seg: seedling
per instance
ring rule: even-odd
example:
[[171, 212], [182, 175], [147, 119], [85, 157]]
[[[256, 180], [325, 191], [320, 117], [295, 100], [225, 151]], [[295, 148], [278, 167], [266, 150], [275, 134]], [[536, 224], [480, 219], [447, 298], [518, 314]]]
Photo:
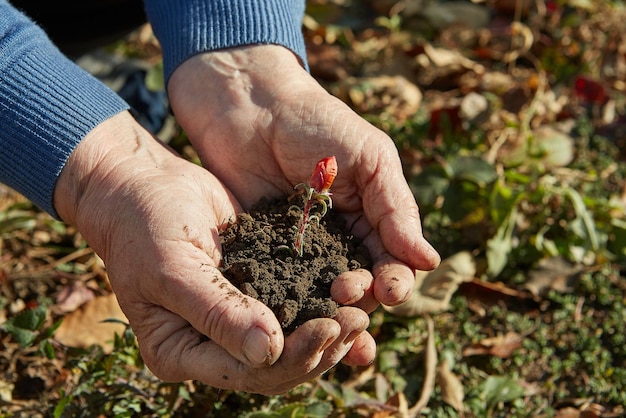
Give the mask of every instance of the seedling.
[[[296, 237], [293, 246], [294, 253], [300, 256], [303, 254], [304, 236], [307, 228], [312, 221], [318, 222], [326, 213], [328, 208], [332, 208], [332, 202], [330, 188], [337, 174], [337, 164], [335, 156], [331, 156], [318, 161], [310, 179], [308, 183], [301, 183], [295, 186], [295, 189], [303, 190], [305, 199], [301, 216], [298, 223]], [[321, 207], [321, 211], [316, 215], [311, 215], [311, 211], [318, 203]]]

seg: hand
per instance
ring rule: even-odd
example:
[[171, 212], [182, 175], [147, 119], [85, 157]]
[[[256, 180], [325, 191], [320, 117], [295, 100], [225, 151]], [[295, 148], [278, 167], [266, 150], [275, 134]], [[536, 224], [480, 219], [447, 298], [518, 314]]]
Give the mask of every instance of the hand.
[[138, 125], [126, 111], [100, 124], [79, 144], [61, 173], [55, 190], [54, 203], [59, 214], [66, 222], [75, 224], [86, 240], [103, 259], [117, 298], [137, 337], [143, 358], [150, 369], [163, 380], [172, 381], [195, 379], [216, 387], [268, 394], [281, 393], [322, 373], [336, 364], [353, 346], [363, 344], [362, 334], [369, 324], [368, 316], [358, 308], [342, 307], [335, 319], [315, 319], [307, 322], [285, 339], [278, 322], [268, 307], [256, 300], [242, 294], [223, 277], [217, 267], [221, 257], [218, 236], [219, 230], [241, 210], [237, 201], [212, 174], [174, 154]]
[[316, 162], [323, 157], [335, 155], [339, 164], [339, 170], [332, 189], [334, 207], [345, 215], [350, 225], [355, 220], [354, 232], [363, 239], [374, 259], [373, 276], [364, 271], [347, 273], [337, 278], [332, 288], [333, 296], [339, 303], [356, 305], [370, 313], [380, 302], [389, 305], [399, 304], [408, 298], [413, 287], [415, 269], [430, 270], [436, 267], [441, 258], [423, 237], [418, 208], [403, 175], [396, 147], [389, 137], [365, 121], [340, 101], [327, 93], [301, 66], [294, 54], [281, 46], [265, 45], [246, 47], [201, 54], [189, 59], [176, 69], [169, 81], [168, 88], [171, 105], [178, 120], [187, 133], [203, 164], [221, 180], [246, 208], [263, 196], [276, 196], [293, 193], [293, 186], [308, 179]]

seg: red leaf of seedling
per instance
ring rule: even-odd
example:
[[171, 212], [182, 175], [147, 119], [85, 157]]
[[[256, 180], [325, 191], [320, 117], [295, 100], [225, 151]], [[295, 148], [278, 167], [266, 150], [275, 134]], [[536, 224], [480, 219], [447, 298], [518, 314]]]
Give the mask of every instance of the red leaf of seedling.
[[[295, 188], [303, 188], [305, 192], [305, 204], [298, 224], [296, 236], [293, 248], [295, 253], [301, 256], [303, 252], [304, 239], [304, 235], [308, 225], [313, 219], [318, 220], [324, 216], [328, 207], [332, 207], [332, 203], [331, 194], [329, 190], [337, 174], [338, 169], [335, 156], [331, 156], [318, 161], [310, 179], [308, 184], [301, 183]], [[322, 209], [319, 215], [311, 216], [310, 212], [315, 204], [320, 204]]]
[[318, 193], [324, 193], [329, 190], [337, 174], [337, 164], [335, 156], [331, 156], [323, 159], [318, 162], [314, 170], [308, 185]]

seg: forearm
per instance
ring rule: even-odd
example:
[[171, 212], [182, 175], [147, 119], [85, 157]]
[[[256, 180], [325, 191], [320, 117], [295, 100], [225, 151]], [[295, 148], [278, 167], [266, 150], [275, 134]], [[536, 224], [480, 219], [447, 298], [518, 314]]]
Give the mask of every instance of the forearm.
[[150, 21], [163, 49], [165, 79], [168, 80], [172, 73], [182, 62], [199, 53], [246, 45], [263, 44], [274, 44], [283, 46], [291, 50], [306, 66], [306, 53], [301, 28], [305, 2], [301, 0], [182, 0], [175, 1], [161, 0], [146, 0], [146, 10]]
[[14, 188], [50, 214], [57, 216], [53, 203], [53, 192], [58, 177], [69, 156], [80, 141], [99, 123], [128, 108], [127, 104], [112, 91], [63, 56], [48, 39], [43, 31], [5, 1], [0, 0], [0, 127], [0, 181]]

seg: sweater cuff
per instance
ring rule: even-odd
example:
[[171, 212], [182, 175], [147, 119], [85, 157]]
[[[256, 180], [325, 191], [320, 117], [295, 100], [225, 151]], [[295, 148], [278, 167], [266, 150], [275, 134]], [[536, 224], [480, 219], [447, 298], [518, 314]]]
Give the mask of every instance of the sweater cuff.
[[163, 50], [164, 75], [166, 83], [175, 69], [185, 60], [199, 53], [233, 47], [255, 44], [272, 44], [281, 45], [289, 49], [297, 55], [307, 67], [306, 52], [302, 31], [302, 21], [305, 5], [303, 0], [175, 0], [147, 0], [146, 5], [146, 12]]
[[8, 8], [8, 14], [0, 13], [0, 37], [2, 44], [0, 51], [0, 118], [2, 125], [0, 132], [0, 181], [15, 189], [51, 215], [58, 217], [53, 205], [53, 195], [57, 179], [69, 156], [80, 141], [99, 123], [128, 108], [127, 104], [110, 89], [62, 55], [41, 30], [29, 20]]

